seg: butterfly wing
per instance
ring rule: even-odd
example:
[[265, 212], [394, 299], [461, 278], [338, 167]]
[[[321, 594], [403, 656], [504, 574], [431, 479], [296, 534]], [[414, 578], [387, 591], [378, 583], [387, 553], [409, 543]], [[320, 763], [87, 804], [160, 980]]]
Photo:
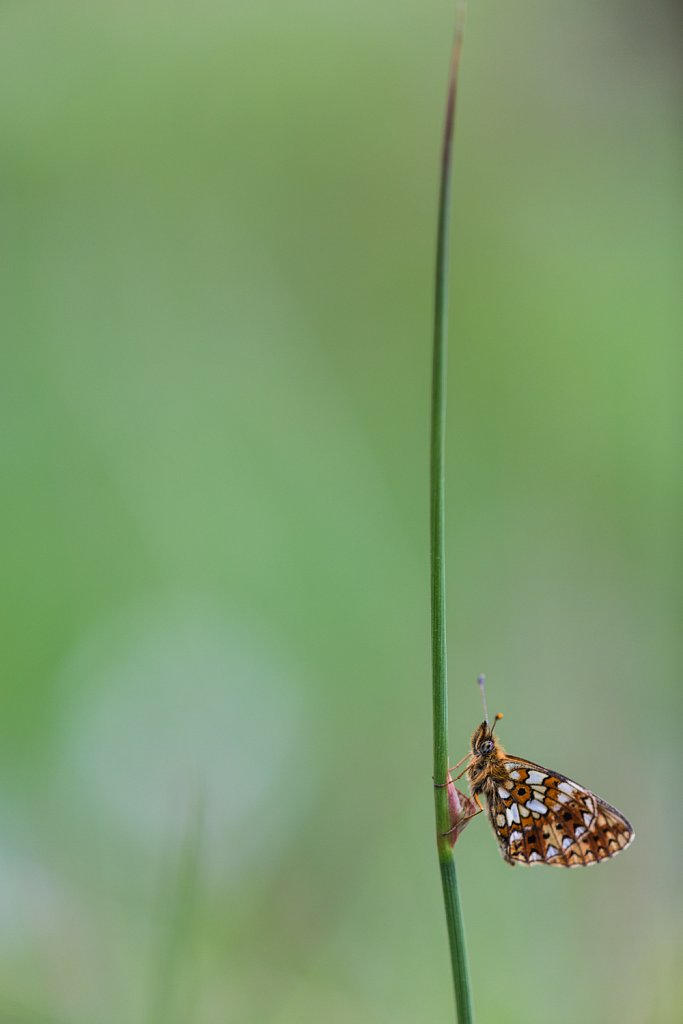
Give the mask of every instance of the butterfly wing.
[[612, 856], [628, 846], [634, 835], [630, 825], [620, 812], [583, 787], [562, 775], [525, 760], [507, 756], [500, 760], [506, 775], [504, 782], [495, 782], [487, 793], [489, 817], [505, 860], [510, 864], [521, 863], [531, 865], [543, 863], [568, 867], [593, 864]]

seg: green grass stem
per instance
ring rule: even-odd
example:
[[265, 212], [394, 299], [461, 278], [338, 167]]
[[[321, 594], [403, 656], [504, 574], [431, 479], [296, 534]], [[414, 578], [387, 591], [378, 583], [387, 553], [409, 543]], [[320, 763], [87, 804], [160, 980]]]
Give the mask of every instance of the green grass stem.
[[434, 788], [438, 856], [442, 882], [458, 1020], [459, 1024], [473, 1024], [473, 1010], [463, 921], [455, 863], [450, 840], [445, 834], [451, 828], [446, 784], [448, 777], [448, 717], [445, 583], [445, 446], [448, 304], [448, 278], [450, 239], [451, 179], [454, 120], [466, 5], [458, 4], [450, 71], [442, 146], [435, 281], [430, 461], [431, 608], [432, 630]]

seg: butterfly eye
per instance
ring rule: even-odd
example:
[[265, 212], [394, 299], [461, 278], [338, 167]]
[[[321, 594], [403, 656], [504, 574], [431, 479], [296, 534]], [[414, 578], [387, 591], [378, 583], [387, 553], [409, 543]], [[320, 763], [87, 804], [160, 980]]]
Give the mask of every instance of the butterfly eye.
[[486, 739], [488, 740], [483, 741], [479, 748], [479, 751], [484, 754], [489, 753], [494, 749], [494, 742], [490, 739]]

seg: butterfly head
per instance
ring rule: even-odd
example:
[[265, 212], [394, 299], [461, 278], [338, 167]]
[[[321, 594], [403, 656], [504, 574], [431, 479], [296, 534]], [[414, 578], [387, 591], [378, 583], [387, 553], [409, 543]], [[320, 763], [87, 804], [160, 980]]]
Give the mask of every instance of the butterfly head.
[[474, 732], [471, 739], [471, 752], [475, 759], [485, 761], [495, 756], [501, 748], [497, 737], [492, 734], [496, 723], [502, 715], [497, 715], [494, 722], [494, 728], [487, 721], [482, 722]]
[[[493, 735], [493, 727], [485, 719], [474, 732], [471, 738], [470, 759], [467, 770], [471, 791], [473, 795], [486, 790], [487, 786], [492, 784], [492, 780], [500, 773], [502, 762], [505, 756], [505, 752], [499, 742], [497, 737]], [[496, 716], [493, 725], [497, 722], [500, 716]]]

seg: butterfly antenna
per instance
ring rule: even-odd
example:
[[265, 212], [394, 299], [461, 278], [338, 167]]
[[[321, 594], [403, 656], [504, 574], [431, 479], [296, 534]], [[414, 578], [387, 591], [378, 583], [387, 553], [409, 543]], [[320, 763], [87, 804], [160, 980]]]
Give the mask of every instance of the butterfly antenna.
[[486, 725], [488, 725], [489, 721], [488, 710], [486, 698], [485, 687], [485, 676], [483, 674], [479, 675], [479, 676], [477, 681], [480, 689], [483, 705]]
[[[489, 720], [485, 689], [485, 677], [483, 674], [478, 677], [478, 684], [480, 688], [484, 710], [486, 724], [489, 725]], [[495, 715], [493, 725], [490, 729], [491, 735], [498, 721], [503, 718], [503, 714], [499, 712]]]

